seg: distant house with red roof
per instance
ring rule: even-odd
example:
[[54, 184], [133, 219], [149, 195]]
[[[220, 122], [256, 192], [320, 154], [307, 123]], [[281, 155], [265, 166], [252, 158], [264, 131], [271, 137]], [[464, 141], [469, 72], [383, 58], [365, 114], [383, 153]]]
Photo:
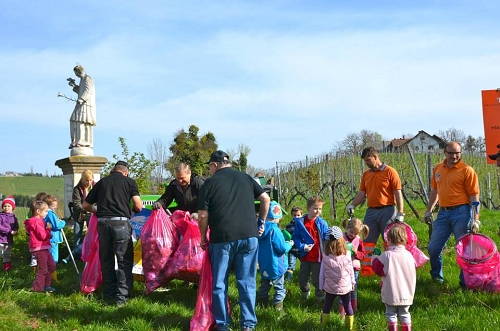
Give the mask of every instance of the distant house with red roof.
[[445, 142], [444, 140], [435, 135], [431, 135], [421, 129], [413, 138], [400, 138], [391, 140], [389, 144], [386, 149], [387, 152], [397, 152], [404, 151], [408, 145], [412, 151], [417, 152], [423, 152], [434, 151], [439, 150], [444, 148]]

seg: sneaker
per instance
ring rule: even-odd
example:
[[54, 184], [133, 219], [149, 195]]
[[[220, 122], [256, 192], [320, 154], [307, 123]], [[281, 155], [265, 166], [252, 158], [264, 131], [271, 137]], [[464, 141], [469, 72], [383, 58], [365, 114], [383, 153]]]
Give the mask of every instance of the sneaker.
[[34, 267], [37, 266], [37, 261], [35, 257], [33, 256], [32, 255], [30, 263], [30, 267]]
[[65, 264], [67, 264], [69, 261], [69, 259], [67, 258], [63, 258], [61, 261]]
[[285, 278], [284, 276], [285, 281], [289, 282], [290, 281], [293, 279], [293, 270], [287, 270], [285, 274]]
[[442, 284], [444, 283], [444, 280], [440, 278], [436, 277], [432, 277], [432, 280], [437, 283]]
[[51, 293], [56, 292], [56, 289], [49, 286], [46, 286], [44, 289], [45, 292], [47, 292]]
[[280, 302], [279, 302], [275, 304], [274, 303], [274, 308], [278, 311], [282, 311], [283, 309], [283, 301], [282, 301]]
[[307, 300], [310, 294], [310, 291], [306, 291], [308, 292], [302, 292], [301, 295], [302, 300], [305, 300], [303, 301]]

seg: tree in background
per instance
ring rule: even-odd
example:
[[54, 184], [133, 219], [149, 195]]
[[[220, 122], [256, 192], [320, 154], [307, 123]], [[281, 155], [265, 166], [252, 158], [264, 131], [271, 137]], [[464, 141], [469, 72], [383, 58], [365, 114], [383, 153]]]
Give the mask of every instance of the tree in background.
[[464, 146], [463, 144], [464, 151], [471, 153], [481, 153], [485, 152], [485, 142], [483, 137], [479, 137], [475, 138], [470, 135], [468, 135], [466, 139]]
[[152, 189], [152, 182], [151, 175], [153, 171], [158, 164], [158, 162], [147, 159], [143, 153], [134, 152], [131, 156], [124, 138], [120, 137], [118, 139], [122, 148], [121, 157], [115, 154], [113, 156], [114, 161], [107, 162], [103, 167], [101, 171], [101, 176], [105, 176], [109, 174], [115, 163], [120, 160], [127, 162], [129, 166], [129, 176], [135, 180], [141, 194], [150, 194]]
[[248, 163], [248, 155], [250, 154], [251, 150], [249, 146], [242, 143], [238, 145], [238, 150], [239, 158], [235, 160], [233, 155], [231, 155], [228, 151], [227, 153], [232, 161], [232, 167], [237, 170], [245, 172], [247, 171]]
[[463, 146], [465, 145], [466, 141], [466, 136], [464, 132], [455, 128], [452, 127], [445, 131], [441, 130], [438, 131], [438, 136], [446, 142], [455, 141], [459, 143]]
[[218, 146], [214, 134], [209, 132], [199, 138], [198, 134], [200, 129], [196, 125], [191, 125], [186, 133], [183, 128], [175, 134], [173, 142], [169, 148], [172, 155], [166, 163], [165, 166], [170, 173], [174, 173], [175, 166], [182, 162], [189, 164], [193, 172], [205, 177], [209, 176], [209, 171], [206, 163], [212, 153], [217, 150]]
[[156, 161], [157, 163], [151, 174], [152, 178], [152, 193], [163, 193], [164, 188], [164, 184], [167, 179], [171, 174], [167, 171], [166, 164], [169, 158], [168, 148], [166, 143], [160, 139], [154, 139], [152, 143], [148, 144], [148, 155], [150, 159]]
[[363, 149], [364, 148], [374, 143], [384, 141], [380, 133], [367, 130], [363, 129], [358, 133], [349, 133], [346, 138], [342, 141], [341, 145], [344, 150], [347, 154], [360, 154]]

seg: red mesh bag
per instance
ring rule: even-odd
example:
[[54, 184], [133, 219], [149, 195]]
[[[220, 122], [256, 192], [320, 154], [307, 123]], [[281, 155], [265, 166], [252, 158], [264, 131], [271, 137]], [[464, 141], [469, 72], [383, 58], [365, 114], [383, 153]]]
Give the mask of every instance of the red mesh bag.
[[81, 276], [80, 287], [81, 292], [85, 294], [89, 294], [95, 291], [102, 283], [102, 275], [99, 257], [99, 244], [97, 228], [97, 217], [93, 214], [90, 219], [86, 235], [83, 242], [81, 260], [85, 262], [85, 266]]
[[177, 249], [168, 263], [167, 275], [169, 279], [178, 279], [195, 283], [199, 283], [203, 263], [204, 251], [200, 248], [201, 240], [201, 236], [197, 221], [190, 218], [189, 213], [181, 211], [177, 211], [171, 216], [175, 224], [181, 235], [181, 240]]
[[210, 258], [208, 247], [204, 254], [202, 265], [202, 269], [196, 304], [193, 316], [190, 322], [190, 331], [211, 331], [216, 329], [216, 324], [212, 314], [212, 278]]
[[145, 281], [146, 290], [146, 294], [150, 293], [168, 282], [167, 274], [168, 262], [172, 255], [176, 250], [179, 244], [175, 227], [163, 208], [161, 208], [153, 211], [151, 215], [142, 228], [140, 236], [142, 251], [142, 263]]

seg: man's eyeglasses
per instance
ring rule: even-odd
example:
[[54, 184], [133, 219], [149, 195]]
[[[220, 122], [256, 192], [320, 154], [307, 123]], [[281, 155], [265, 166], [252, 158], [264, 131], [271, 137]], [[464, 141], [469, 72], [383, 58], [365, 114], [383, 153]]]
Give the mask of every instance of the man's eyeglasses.
[[446, 151], [447, 154], [452, 155], [456, 155], [461, 154], [461, 150], [460, 152], [452, 152]]

